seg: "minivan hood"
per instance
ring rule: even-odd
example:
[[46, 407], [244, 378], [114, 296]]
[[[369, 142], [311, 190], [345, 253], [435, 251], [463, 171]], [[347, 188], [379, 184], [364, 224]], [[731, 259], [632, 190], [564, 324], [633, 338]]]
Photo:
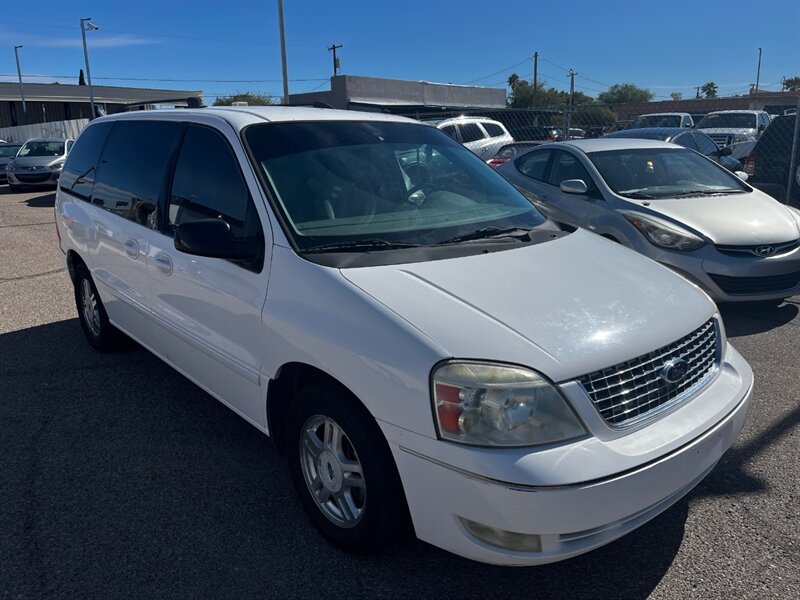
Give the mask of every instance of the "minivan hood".
[[44, 157], [37, 156], [33, 157], [18, 157], [14, 158], [14, 167], [30, 168], [35, 166], [46, 167], [53, 163], [65, 158], [62, 156], [46, 156]]
[[791, 212], [778, 202], [760, 191], [755, 190], [749, 193], [726, 195], [680, 198], [652, 201], [648, 209], [657, 215], [663, 215], [680, 224], [684, 224], [707, 237], [716, 244], [725, 245], [751, 245], [780, 243], [795, 240], [800, 237], [800, 230]]
[[677, 340], [701, 325], [716, 311], [713, 302], [695, 286], [665, 268], [624, 247], [581, 229], [571, 234], [552, 241], [504, 251], [459, 258], [407, 264], [342, 269], [345, 278], [411, 324], [451, 356], [516, 363], [533, 367], [556, 381], [566, 380], [637, 357]]

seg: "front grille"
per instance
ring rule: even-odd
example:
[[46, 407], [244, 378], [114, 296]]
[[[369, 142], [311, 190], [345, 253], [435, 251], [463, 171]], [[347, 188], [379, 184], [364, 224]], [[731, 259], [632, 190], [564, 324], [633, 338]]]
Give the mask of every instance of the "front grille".
[[[693, 392], [697, 391], [709, 381], [718, 363], [718, 328], [716, 320], [712, 318], [703, 325], [680, 340], [637, 358], [591, 373], [579, 379], [581, 385], [604, 420], [611, 425], [617, 427], [629, 426], [686, 398]], [[677, 382], [670, 382], [662, 376], [662, 372], [669, 361], [681, 359], [687, 362], [686, 374]]]
[[727, 294], [733, 295], [768, 294], [791, 290], [800, 284], [800, 272], [779, 275], [755, 277], [739, 277], [713, 274], [709, 274], [712, 280], [719, 286], [721, 290]]
[[732, 256], [751, 255], [761, 258], [767, 258], [773, 256], [779, 256], [787, 254], [795, 250], [800, 247], [800, 239], [793, 241], [775, 244], [766, 244], [746, 246], [735, 246], [717, 245], [716, 247], [719, 252]]
[[16, 178], [21, 182], [26, 183], [43, 183], [50, 180], [51, 174], [49, 173], [25, 174], [19, 173], [15, 173]]
[[734, 136], [729, 134], [709, 134], [709, 137], [716, 143], [718, 147], [722, 148], [731, 144]]

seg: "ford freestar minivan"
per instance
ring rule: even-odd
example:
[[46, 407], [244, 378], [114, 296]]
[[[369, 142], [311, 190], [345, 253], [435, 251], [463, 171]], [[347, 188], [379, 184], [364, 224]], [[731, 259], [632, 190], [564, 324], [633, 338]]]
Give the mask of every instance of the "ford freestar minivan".
[[119, 330], [129, 335], [262, 431], [286, 454], [296, 491], [311, 520], [326, 538], [344, 549], [361, 550], [395, 539], [409, 524], [420, 539], [471, 559], [507, 565], [531, 565], [564, 559], [606, 544], [653, 518], [683, 496], [710, 471], [743, 428], [754, 384], [750, 367], [728, 343], [716, 306], [699, 288], [652, 261], [585, 230], [560, 230], [482, 160], [435, 128], [390, 115], [305, 108], [247, 107], [128, 113], [94, 120], [80, 136], [63, 169], [56, 201], [57, 226], [83, 329], [92, 347], [109, 350]]

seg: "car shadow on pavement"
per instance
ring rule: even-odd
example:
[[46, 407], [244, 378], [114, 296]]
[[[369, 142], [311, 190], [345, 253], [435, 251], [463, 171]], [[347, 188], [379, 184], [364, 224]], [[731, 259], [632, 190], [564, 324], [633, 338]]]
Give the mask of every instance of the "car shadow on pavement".
[[728, 337], [735, 337], [753, 335], [765, 332], [784, 325], [792, 321], [800, 311], [798, 297], [794, 297], [782, 302], [778, 301], [770, 302], [753, 302], [720, 304], [719, 307]]
[[27, 206], [34, 208], [54, 207], [56, 194], [54, 192], [47, 194], [38, 196], [28, 199], [24, 201]]
[[[389, 550], [356, 557], [329, 546], [308, 522], [295, 496], [285, 463], [265, 436], [134, 342], [124, 343], [119, 351], [102, 355], [87, 346], [76, 318], [0, 335], [0, 382], [0, 436], [5, 450], [0, 454], [0, 482], [5, 500], [0, 505], [0, 558], [9, 597], [138, 595], [144, 597], [345, 597], [492, 598], [501, 597], [596, 598], [647, 598], [669, 569], [682, 543], [689, 504], [685, 499], [642, 527], [597, 551], [560, 563], [533, 568], [503, 568], [471, 562], [410, 538]], [[717, 469], [737, 468], [736, 457]]]

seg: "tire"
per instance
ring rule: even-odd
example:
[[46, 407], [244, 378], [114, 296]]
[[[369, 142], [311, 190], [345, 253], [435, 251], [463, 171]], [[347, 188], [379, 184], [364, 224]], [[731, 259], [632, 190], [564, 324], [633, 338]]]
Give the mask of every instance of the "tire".
[[75, 301], [81, 327], [90, 345], [96, 350], [103, 352], [111, 351], [115, 346], [118, 340], [118, 332], [109, 321], [105, 310], [95, 285], [86, 267], [79, 264], [75, 269], [74, 284]]
[[[350, 552], [362, 552], [388, 545], [405, 537], [409, 529], [408, 509], [399, 476], [387, 443], [374, 419], [363, 406], [349, 394], [332, 386], [315, 385], [301, 390], [291, 404], [287, 421], [287, 458], [294, 487], [309, 518], [322, 535], [333, 545]], [[341, 432], [340, 444], [325, 441], [337, 439], [335, 427]]]

